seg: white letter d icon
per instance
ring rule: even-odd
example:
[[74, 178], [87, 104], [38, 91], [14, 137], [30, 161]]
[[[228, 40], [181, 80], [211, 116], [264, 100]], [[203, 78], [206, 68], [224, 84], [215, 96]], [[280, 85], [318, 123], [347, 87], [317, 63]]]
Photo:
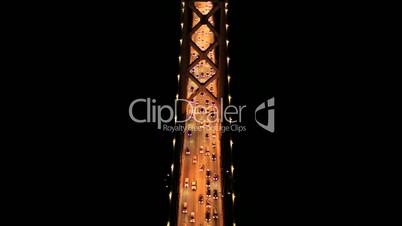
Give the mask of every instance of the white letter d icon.
[[[273, 133], [275, 129], [275, 128], [274, 121], [275, 123], [274, 109], [269, 109], [268, 112], [268, 123], [269, 124], [265, 125], [261, 123], [257, 120], [257, 112], [268, 107], [273, 107], [275, 103], [274, 102], [274, 97], [271, 98], [265, 102], [264, 102], [257, 107], [255, 111], [255, 120], [259, 126], [260, 126], [266, 130]], [[266, 104], [267, 102], [267, 106]]]

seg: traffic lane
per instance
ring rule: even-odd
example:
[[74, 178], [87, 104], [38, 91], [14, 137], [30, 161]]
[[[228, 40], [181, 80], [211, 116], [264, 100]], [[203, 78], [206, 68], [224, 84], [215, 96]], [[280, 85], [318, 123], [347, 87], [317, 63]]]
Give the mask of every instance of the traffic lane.
[[[219, 139], [220, 135], [220, 131], [217, 131], [216, 126], [214, 130], [217, 135], [214, 139], [211, 134], [211, 140], [210, 142], [214, 141], [216, 144], [216, 149], [213, 149], [216, 156], [216, 160], [212, 160], [212, 155], [211, 157], [208, 161], [210, 162], [211, 166], [211, 171], [213, 171], [213, 175], [216, 174], [218, 175], [218, 180], [216, 181], [212, 180], [211, 185], [211, 192], [213, 193], [214, 189], [218, 191], [218, 198], [217, 200], [213, 199], [212, 207], [211, 210], [211, 214], [213, 214], [213, 211], [215, 207], [218, 212], [218, 220], [214, 221], [214, 225], [222, 225], [223, 221], [222, 215], [223, 209], [222, 209], [221, 188], [221, 166], [220, 162], [221, 160], [220, 145], [220, 141]], [[211, 147], [212, 149], [212, 145], [211, 143]]]
[[205, 164], [205, 162], [203, 158], [203, 154], [200, 154], [199, 149], [201, 145], [204, 146], [205, 146], [204, 140], [203, 139], [204, 135], [204, 131], [202, 129], [199, 133], [199, 136], [197, 137], [199, 144], [199, 145], [197, 148], [197, 152], [200, 160], [197, 171], [199, 176], [200, 184], [199, 196], [202, 195], [204, 200], [204, 202], [203, 203], [199, 203], [199, 215], [198, 219], [200, 223], [203, 222], [205, 215], [205, 199], [206, 189], [205, 184], [206, 184], [204, 172], [200, 172], [199, 170], [199, 166], [200, 168], [202, 164]]
[[[180, 211], [179, 210], [178, 222], [189, 222], [189, 214], [194, 210], [191, 206], [194, 201], [194, 196], [191, 192], [191, 184], [193, 176], [192, 173], [190, 161], [191, 161], [191, 155], [186, 155], [185, 151], [187, 147], [191, 148], [192, 144], [191, 140], [189, 140], [186, 136], [183, 143], [183, 149], [181, 157], [182, 161], [181, 177], [180, 182], [179, 203], [180, 208], [182, 209], [183, 203], [187, 202], [188, 206], [187, 207], [187, 214], [184, 214]], [[184, 182], [185, 178], [189, 178], [189, 187], [187, 188], [184, 187]]]
[[[197, 179], [197, 192], [190, 191], [195, 194], [193, 194], [186, 198], [186, 194], [191, 190], [186, 189], [182, 196], [182, 199], [192, 203], [198, 203], [199, 194], [204, 194], [204, 204], [206, 204], [206, 183], [205, 170], [203, 173], [199, 173], [199, 167], [203, 164], [207, 166], [206, 168], [209, 168], [216, 173], [219, 167], [215, 162], [210, 161], [211, 156], [206, 156], [204, 151], [204, 154], [199, 154], [199, 146], [202, 145], [206, 148], [213, 150], [211, 144], [210, 139], [205, 139], [205, 130], [204, 130], [200, 132], [195, 132], [191, 138], [186, 137], [186, 144], [189, 143], [188, 145], [191, 150], [192, 154], [196, 153], [197, 157], [197, 163], [195, 168], [192, 167], [192, 156], [185, 158], [184, 163], [186, 165], [185, 170], [189, 178], [193, 181], [193, 177]], [[205, 221], [205, 205], [200, 205], [200, 208], [195, 207], [194, 211], [195, 213], [196, 221], [201, 223]], [[220, 217], [219, 221], [215, 221], [211, 222], [212, 224], [221, 225], [220, 221], [222, 221]], [[221, 209], [220, 207], [215, 205], [212, 201], [211, 205], [219, 210]], [[181, 221], [178, 222], [189, 222], [189, 219], [184, 219]], [[219, 159], [218, 156], [219, 154], [217, 152], [217, 159]], [[211, 207], [211, 215], [213, 209]], [[189, 208], [189, 214], [191, 211]], [[220, 146], [217, 144], [218, 148]], [[191, 124], [194, 125], [194, 123]]]
[[[199, 158], [197, 152], [198, 147], [202, 141], [201, 142], [202, 133], [198, 131], [195, 131], [191, 137], [187, 137], [187, 140], [189, 140], [189, 147], [191, 151], [191, 156], [186, 163], [189, 168], [189, 174], [191, 178], [191, 181], [196, 181], [197, 183], [197, 189], [196, 191], [192, 191], [190, 209], [191, 207], [190, 213], [194, 211], [196, 222], [200, 222], [202, 219], [203, 212], [201, 207], [199, 206], [198, 201], [199, 194], [202, 194], [204, 191], [202, 186], [203, 182], [202, 177], [198, 172], [198, 164]], [[194, 165], [193, 160], [194, 156], [197, 156], [197, 163], [195, 164]], [[189, 124], [194, 126], [194, 123]]]
[[[195, 175], [194, 176], [197, 181], [197, 187], [195, 199], [194, 201], [196, 218], [196, 223], [199, 222], [200, 222], [201, 212], [200, 205], [199, 207], [198, 200], [199, 194], [200, 194], [202, 190], [201, 188], [202, 182], [199, 174], [197, 169], [199, 158], [197, 153], [197, 149], [200, 143], [200, 141], [199, 137], [201, 136], [200, 131], [196, 131], [195, 134], [196, 135], [193, 139], [195, 140], [195, 145], [192, 147], [193, 149], [194, 156], [197, 156], [197, 163], [194, 165], [193, 170], [192, 170]], [[195, 124], [196, 123], [192, 124], [195, 125]]]
[[[208, 128], [205, 128], [204, 131], [204, 137], [203, 135], [204, 142], [206, 149], [209, 149], [211, 153], [212, 151], [211, 152], [212, 149], [211, 142], [213, 138], [212, 138], [211, 134], [212, 130]], [[207, 156], [207, 155], [204, 154], [204, 159], [203, 157], [206, 167], [206, 169], [209, 169], [211, 173], [212, 172], [211, 176], [213, 176], [213, 171], [215, 171], [216, 167], [214, 162], [211, 161], [212, 154], [211, 156], [211, 154]], [[212, 225], [219, 225], [219, 222], [217, 222], [212, 219], [212, 215], [214, 206], [214, 202], [212, 198], [209, 198], [207, 199], [211, 205], [211, 207], [212, 208], [208, 209], [210, 214], [211, 220], [209, 223]], [[214, 187], [212, 178], [209, 178], [211, 185], [210, 189], [213, 190]], [[210, 137], [208, 138], [205, 137], [205, 133], [209, 133]], [[205, 214], [207, 210], [205, 207]], [[206, 186], [205, 187], [207, 190]]]
[[195, 140], [194, 141], [194, 145], [191, 146], [193, 156], [197, 156], [197, 163], [193, 165], [192, 172], [197, 182], [197, 191], [193, 192], [195, 193], [195, 199], [193, 205], [195, 205], [194, 211], [195, 213], [196, 222], [202, 222], [204, 213], [202, 204], [199, 204], [198, 201], [199, 196], [205, 193], [204, 187], [203, 186], [204, 182], [202, 174], [199, 172], [199, 168], [200, 162], [202, 165], [202, 159], [200, 155], [199, 154], [199, 146], [203, 144], [202, 139], [203, 134], [202, 131], [196, 131], [195, 130], [194, 135], [191, 139]]
[[[180, 180], [179, 189], [179, 211], [178, 222], [184, 222], [187, 220], [186, 217], [188, 213], [186, 214], [182, 214], [182, 209], [184, 201], [185, 202], [189, 202], [188, 191], [185, 187], [184, 189], [184, 179], [188, 177], [189, 173], [188, 169], [186, 169], [186, 155], [184, 154], [185, 155], [181, 155], [181, 159], [182, 165]], [[185, 139], [183, 143], [184, 143], [184, 147], [187, 146], [188, 141]], [[187, 206], [187, 210], [188, 212], [188, 208]]]

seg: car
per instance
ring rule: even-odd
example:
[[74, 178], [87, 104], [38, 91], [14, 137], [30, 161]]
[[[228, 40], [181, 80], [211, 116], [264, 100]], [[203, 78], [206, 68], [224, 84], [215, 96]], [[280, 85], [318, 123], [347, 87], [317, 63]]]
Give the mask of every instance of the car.
[[205, 167], [204, 164], [200, 167], [200, 172], [203, 172]]
[[213, 149], [216, 149], [216, 144], [214, 140], [211, 145]]
[[210, 186], [210, 182], [209, 178], [206, 182], [206, 187], [209, 188]]
[[208, 179], [211, 175], [210, 169], [207, 169], [206, 172], [206, 177], [208, 177]]
[[202, 121], [199, 123], [200, 128], [203, 128], [204, 124]]
[[189, 186], [189, 178], [185, 178], [184, 185], [185, 188], [188, 188]]
[[215, 173], [213, 177], [213, 180], [216, 181], [218, 180], [218, 174]]
[[190, 223], [195, 223], [195, 214], [196, 213], [192, 212], [190, 214]]
[[191, 187], [193, 191], [196, 191], [197, 189], [197, 183], [195, 179], [192, 183], [192, 186]]
[[207, 197], [211, 197], [211, 192], [210, 188], [208, 188], [206, 194]]
[[217, 220], [218, 218], [218, 212], [216, 208], [214, 208], [213, 211], [213, 219]]
[[205, 124], [205, 128], [209, 128], [209, 122], [206, 122]]
[[217, 200], [218, 198], [218, 193], [216, 189], [214, 189], [213, 194], [213, 199]]
[[208, 146], [205, 151], [206, 156], [209, 156], [210, 154], [210, 150], [209, 152]]
[[211, 208], [211, 205], [209, 200], [207, 200], [206, 203], [206, 208]]
[[200, 193], [199, 198], [198, 200], [199, 204], [203, 204], [204, 200], [204, 198], [202, 194], [201, 195]]
[[215, 138], [216, 138], [216, 133], [215, 129], [212, 133], [212, 137]]
[[207, 132], [205, 135], [206, 139], [210, 138], [209, 137], [209, 134]]
[[187, 202], [184, 202], [183, 205], [182, 209], [182, 213], [186, 214], [187, 212], [187, 206], [188, 206]]
[[210, 222], [211, 218], [210, 210], [209, 212], [207, 209], [206, 214], [206, 218], [205, 216], [206, 222]]
[[211, 159], [213, 160], [211, 161], [215, 161], [216, 159], [216, 153], [212, 153]]
[[188, 137], [191, 137], [192, 135], [192, 131], [190, 130], [189, 129], [187, 133]]
[[202, 154], [204, 153], [204, 146], [202, 144], [200, 147], [199, 153]]
[[193, 158], [193, 162], [192, 160], [193, 164], [195, 164], [197, 163], [197, 157], [196, 154]]
[[190, 155], [190, 150], [187, 146], [185, 153], [186, 155]]

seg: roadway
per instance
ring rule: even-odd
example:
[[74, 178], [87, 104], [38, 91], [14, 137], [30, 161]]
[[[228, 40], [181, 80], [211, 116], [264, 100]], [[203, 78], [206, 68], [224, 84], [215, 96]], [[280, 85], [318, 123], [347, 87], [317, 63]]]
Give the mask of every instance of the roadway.
[[[222, 180], [221, 169], [221, 133], [219, 120], [212, 122], [206, 118], [213, 108], [217, 119], [219, 119], [220, 114], [218, 105], [221, 104], [204, 93], [200, 93], [191, 100], [193, 108], [188, 107], [186, 113], [188, 116], [193, 114], [192, 109], [202, 106], [205, 114], [201, 115], [195, 115], [199, 121], [203, 121], [203, 125], [199, 122], [193, 119], [188, 121], [185, 126], [186, 130], [184, 135], [183, 148], [181, 156], [181, 164], [179, 184], [179, 197], [178, 222], [178, 226], [189, 225], [201, 225], [222, 226], [223, 224]], [[191, 37], [193, 42], [203, 51], [216, 41], [213, 33], [207, 25], [202, 25], [198, 29]], [[202, 84], [212, 77], [217, 75], [215, 69], [204, 60], [206, 59], [200, 59], [191, 72], [195, 78]], [[213, 7], [212, 2], [200, 2], [194, 2], [196, 8], [205, 16]], [[188, 84], [186, 84], [187, 94], [188, 99], [194, 91], [196, 93], [198, 88], [190, 78]], [[217, 97], [217, 83], [215, 79], [207, 88], [212, 93], [214, 97]], [[190, 50], [190, 63], [199, 58], [199, 54], [192, 47]], [[207, 54], [212, 62], [216, 63], [215, 48]], [[193, 12], [192, 28], [200, 22], [200, 18]], [[207, 197], [207, 181], [210, 180], [210, 187], [211, 197]], [[209, 16], [208, 21], [214, 26], [214, 18]], [[187, 203], [187, 213], [183, 213], [184, 203]], [[192, 190], [192, 182], [196, 181], [196, 190]], [[206, 212], [210, 212], [210, 222], [206, 218]], [[191, 213], [194, 212], [194, 222], [191, 222]], [[192, 130], [192, 136], [187, 135], [187, 130]], [[211, 174], [209, 179], [206, 175], [207, 169]], [[217, 192], [217, 199], [213, 198], [215, 189]], [[200, 194], [203, 198], [203, 202], [199, 203]], [[185, 186], [185, 181], [188, 177], [188, 187]], [[216, 173], [218, 179], [215, 181], [213, 178]], [[214, 218], [214, 210], [217, 214], [217, 218]], [[213, 153], [217, 159], [212, 159]], [[191, 153], [186, 153], [187, 148]], [[205, 125], [209, 121], [209, 126]], [[210, 203], [210, 208], [206, 205]], [[195, 163], [194, 158], [197, 159]]]
[[[183, 149], [181, 157], [181, 172], [179, 188], [179, 202], [178, 225], [210, 225], [212, 226], [223, 225], [222, 205], [221, 164], [219, 123], [211, 123], [207, 129], [205, 125], [201, 127], [194, 119], [186, 123], [186, 130], [194, 128], [193, 129], [191, 137], [187, 136], [187, 131], [184, 140]], [[207, 180], [210, 180], [210, 185], [211, 197], [206, 197], [207, 189]], [[195, 223], [190, 223], [190, 217], [192, 211], [195, 215]], [[187, 213], [182, 213], [184, 202], [187, 202]], [[216, 189], [218, 193], [218, 199], [213, 199], [213, 192]], [[195, 191], [192, 190], [192, 181], [196, 181], [197, 185]], [[207, 222], [206, 217], [206, 212], [210, 211], [210, 222]], [[218, 219], [214, 219], [213, 216], [214, 208], [218, 214]], [[206, 173], [209, 168], [211, 174], [210, 178], [207, 178]], [[186, 189], [185, 185], [185, 178], [189, 178], [188, 186]], [[203, 203], [199, 203], [199, 195], [203, 196]], [[216, 173], [218, 177], [218, 181], [214, 181], [213, 178]], [[216, 154], [216, 160], [212, 160], [212, 154]], [[193, 161], [195, 155], [197, 159], [196, 164]], [[190, 151], [190, 154], [186, 154], [187, 147]], [[216, 137], [212, 137], [213, 131], [215, 131]], [[215, 148], [211, 147], [213, 142], [215, 142]], [[207, 209], [207, 201], [211, 207]], [[200, 152], [200, 147], [203, 146], [203, 151]], [[205, 138], [207, 133], [209, 134], [209, 138]], [[204, 167], [203, 171], [200, 170], [203, 165]]]

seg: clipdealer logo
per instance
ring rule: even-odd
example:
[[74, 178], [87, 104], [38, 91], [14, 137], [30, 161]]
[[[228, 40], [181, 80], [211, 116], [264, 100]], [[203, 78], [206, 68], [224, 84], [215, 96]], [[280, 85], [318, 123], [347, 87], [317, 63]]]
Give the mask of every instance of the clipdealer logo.
[[[192, 119], [199, 123], [204, 122], [213, 123], [219, 121], [215, 114], [219, 109], [220, 115], [220, 122], [226, 121], [230, 123], [230, 126], [221, 126], [221, 132], [232, 131], [242, 132], [246, 130], [246, 125], [241, 125], [246, 105], [234, 106], [236, 105], [228, 105], [224, 109], [222, 105], [220, 109], [215, 106], [210, 106], [208, 107], [214, 109], [206, 113], [204, 106], [199, 105], [193, 106], [195, 104], [185, 99], [176, 99], [173, 107], [169, 105], [158, 105], [156, 99], [146, 98], [140, 98], [132, 101], [129, 106], [129, 115], [132, 121], [136, 123], [156, 123], [158, 129], [171, 132], [178, 131], [184, 131], [184, 126], [179, 124], [174, 126], [167, 125], [175, 119], [175, 123], [181, 123], [186, 122]], [[272, 133], [275, 131], [274, 98], [270, 98], [262, 103], [254, 110], [254, 116], [256, 123], [262, 128]], [[190, 108], [191, 114], [183, 120], [177, 120], [178, 104], [180, 102], [186, 103]], [[261, 123], [257, 118], [257, 113], [267, 108], [268, 109], [267, 116], [268, 120], [267, 124]], [[135, 114], [135, 110], [144, 110], [144, 106], [146, 111], [146, 118], [139, 118]], [[140, 109], [136, 104], [146, 104]], [[206, 116], [206, 118], [200, 119], [202, 115]], [[197, 130], [197, 128], [188, 128], [192, 130]]]
[[[264, 129], [272, 133], [275, 131], [275, 111], [273, 108], [275, 104], [275, 100], [274, 97], [267, 100], [267, 101], [262, 103], [256, 108], [255, 113], [255, 120], [258, 125]], [[266, 125], [258, 121], [257, 116], [257, 112], [267, 108], [268, 109], [267, 114], [267, 123]]]

